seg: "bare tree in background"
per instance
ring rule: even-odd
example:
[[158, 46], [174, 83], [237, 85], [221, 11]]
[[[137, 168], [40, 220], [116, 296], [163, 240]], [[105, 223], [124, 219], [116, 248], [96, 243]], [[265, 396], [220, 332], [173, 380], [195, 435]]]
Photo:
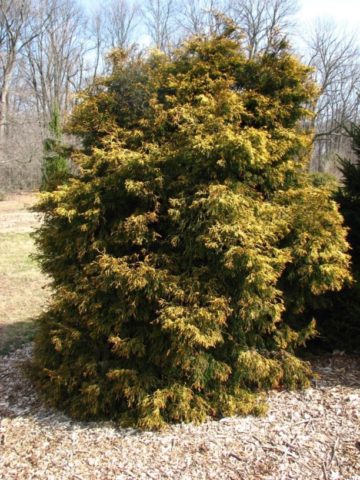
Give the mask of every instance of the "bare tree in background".
[[31, 20], [35, 10], [34, 6], [31, 1], [15, 0], [0, 0], [0, 161], [6, 161], [1, 156], [4, 151], [4, 146], [5, 138], [9, 130], [9, 106], [10, 102], [11, 86], [16, 68], [19, 55], [39, 34], [44, 25], [39, 25], [34, 30]]
[[101, 10], [97, 9], [94, 13], [90, 19], [89, 26], [89, 35], [90, 41], [92, 45], [93, 61], [92, 77], [90, 81], [92, 83], [94, 82], [100, 71], [103, 63], [102, 61], [105, 55], [105, 49], [106, 49], [104, 37], [104, 17]]
[[136, 39], [137, 27], [139, 26], [141, 17], [141, 10], [137, 4], [128, 0], [109, 0], [95, 10], [91, 18], [89, 27], [90, 33], [90, 41], [92, 45], [91, 51], [93, 60], [92, 77], [93, 82], [97, 75], [105, 73], [107, 64], [106, 59], [109, 52], [117, 47], [126, 50], [131, 50], [136, 44]]
[[279, 33], [288, 33], [293, 26], [292, 18], [297, 12], [299, 8], [297, 0], [230, 0], [228, 10], [241, 29], [244, 35], [244, 45], [250, 59], [259, 53], [265, 51], [275, 43], [278, 39]]
[[140, 9], [136, 3], [131, 3], [127, 0], [109, 0], [108, 2], [102, 10], [103, 14], [103, 26], [105, 41], [105, 45], [107, 49], [119, 48], [128, 49], [134, 42], [133, 33], [139, 22], [139, 17]]
[[179, 14], [177, 17], [177, 23], [183, 31], [185, 36], [192, 35], [197, 35], [207, 33], [211, 33], [216, 30], [216, 21], [214, 15], [217, 12], [222, 12], [224, 8], [223, 2], [220, 0], [185, 0], [181, 2]]
[[52, 109], [59, 108], [63, 114], [69, 113], [74, 102], [74, 94], [81, 89], [92, 76], [93, 62], [84, 12], [73, 0], [32, 0], [0, 0], [0, 40], [0, 89], [1, 100], [0, 163], [0, 183], [10, 190], [14, 185], [33, 187], [39, 183], [42, 157], [42, 142], [47, 133], [47, 128]]
[[360, 49], [354, 35], [340, 30], [333, 23], [318, 21], [307, 40], [307, 47], [310, 56], [309, 64], [315, 68], [315, 78], [319, 85], [320, 94], [316, 109], [315, 126], [316, 131], [312, 166], [312, 170], [335, 172], [337, 155], [349, 155], [351, 150], [349, 141], [344, 129], [350, 122], [358, 122], [360, 105], [359, 99], [360, 87]]
[[[294, 16], [298, 9], [298, 0], [104, 0], [92, 14], [90, 21], [78, 0], [0, 0], [0, 188], [5, 181], [7, 188], [35, 186], [39, 180], [41, 163], [42, 141], [47, 134], [47, 126], [53, 109], [58, 108], [63, 116], [70, 113], [76, 98], [76, 93], [106, 71], [106, 54], [113, 48], [131, 49], [135, 44], [140, 44], [144, 33], [148, 34], [154, 46], [167, 53], [180, 39], [193, 34], [212, 34], [222, 28], [224, 18], [229, 17], [238, 25], [243, 35], [243, 45], [250, 59], [271, 49], [286, 35], [296, 34]], [[321, 87], [314, 122], [316, 131], [312, 170], [335, 172], [337, 155], [350, 156], [350, 145], [343, 129], [351, 122], [360, 122], [360, 51], [356, 38], [328, 23], [319, 21], [306, 40], [302, 55], [314, 69], [314, 77]]]
[[174, 41], [174, 20], [176, 11], [175, 10], [176, 5], [174, 0], [147, 0], [142, 7], [142, 11], [147, 32], [154, 43], [156, 48], [163, 51], [167, 51], [169, 47]]
[[89, 48], [87, 40], [86, 20], [81, 9], [71, 0], [39, 0], [40, 10], [38, 16], [32, 19], [35, 28], [47, 18], [47, 28], [40, 33], [32, 42], [27, 44], [24, 50], [26, 67], [24, 74], [29, 86], [32, 88], [39, 120], [44, 126], [48, 122], [52, 111], [55, 106], [63, 113], [68, 112], [71, 107], [74, 93], [84, 86], [84, 77], [86, 73], [86, 55]]

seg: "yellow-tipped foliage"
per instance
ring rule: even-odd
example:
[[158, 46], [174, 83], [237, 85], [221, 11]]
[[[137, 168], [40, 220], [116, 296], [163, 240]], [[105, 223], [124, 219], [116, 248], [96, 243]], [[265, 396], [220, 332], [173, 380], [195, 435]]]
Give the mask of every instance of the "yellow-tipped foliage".
[[113, 73], [84, 93], [67, 129], [83, 137], [85, 149], [76, 155], [79, 174], [67, 184], [43, 196], [37, 210], [44, 212], [44, 221], [36, 236], [42, 268], [53, 278], [54, 301], [41, 317], [33, 367], [36, 381], [49, 400], [79, 418], [111, 418], [143, 428], [159, 428], [171, 422], [199, 422], [209, 417], [264, 412], [261, 389], [306, 386], [311, 373], [307, 365], [293, 356], [294, 349], [314, 333], [315, 323], [303, 319], [315, 296], [331, 289], [338, 290], [349, 276], [347, 248], [342, 220], [328, 190], [314, 187], [306, 174], [312, 132], [304, 128], [316, 91], [309, 78], [309, 70], [283, 49], [247, 61], [237, 42], [227, 34], [190, 40], [170, 57], [157, 53], [145, 59], [115, 56]]

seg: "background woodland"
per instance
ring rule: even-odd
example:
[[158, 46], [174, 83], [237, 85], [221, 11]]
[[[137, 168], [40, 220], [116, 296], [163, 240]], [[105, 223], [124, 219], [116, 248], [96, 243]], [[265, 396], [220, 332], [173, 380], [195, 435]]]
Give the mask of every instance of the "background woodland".
[[[110, 65], [108, 54], [115, 48], [130, 50], [134, 56], [143, 56], [152, 48], [168, 52], [190, 34], [215, 33], [218, 26], [213, 12], [230, 17], [241, 27], [243, 48], [250, 59], [272, 47], [274, 42], [286, 36], [303, 63], [314, 67], [313, 75], [319, 89], [317, 103], [313, 105], [315, 134], [311, 170], [338, 175], [337, 163], [338, 155], [349, 158], [352, 154], [346, 128], [352, 122], [358, 123], [359, 111], [358, 86], [360, 82], [360, 67], [359, 45], [351, 33], [343, 31], [335, 25], [319, 19], [304, 38], [295, 22], [295, 15], [300, 7], [296, 0], [235, 0], [231, 2], [216, 0], [148, 0], [138, 3], [127, 0], [109, 0], [97, 8], [90, 9], [73, 0], [0, 0], [0, 189], [4, 191], [39, 188], [41, 180], [41, 171], [44, 154], [44, 140], [54, 135], [50, 125], [55, 114], [63, 125], [77, 101], [77, 94], [93, 82], [95, 77], [109, 73]], [[64, 141], [70, 143], [74, 141], [69, 137]]]

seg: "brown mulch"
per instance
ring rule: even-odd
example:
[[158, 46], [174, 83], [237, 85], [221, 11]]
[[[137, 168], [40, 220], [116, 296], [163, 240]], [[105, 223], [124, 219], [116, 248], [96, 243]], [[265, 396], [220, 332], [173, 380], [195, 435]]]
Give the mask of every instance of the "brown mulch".
[[187, 425], [172, 426], [165, 432], [139, 432], [133, 429], [123, 429], [110, 422], [95, 423], [75, 422], [62, 413], [45, 408], [39, 400], [28, 380], [24, 378], [19, 364], [31, 356], [31, 347], [27, 346], [0, 359], [0, 479], [46, 479], [50, 480], [75, 479], [112, 479], [116, 480], [139, 479], [237, 479], [252, 480], [289, 479], [360, 480], [360, 359], [341, 356], [334, 356], [313, 362], [319, 377], [310, 389], [300, 392], [272, 392], [268, 394], [269, 413], [263, 417], [226, 418], [219, 421], [209, 421], [201, 426]]

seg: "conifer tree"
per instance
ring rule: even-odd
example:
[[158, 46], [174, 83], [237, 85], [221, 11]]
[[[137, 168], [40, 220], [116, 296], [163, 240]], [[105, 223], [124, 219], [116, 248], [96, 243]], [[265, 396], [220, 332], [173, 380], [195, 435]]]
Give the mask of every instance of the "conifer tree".
[[352, 147], [356, 157], [354, 161], [346, 159], [340, 160], [340, 166], [343, 177], [341, 186], [337, 190], [334, 196], [339, 205], [348, 230], [348, 238], [351, 248], [351, 257], [353, 282], [339, 292], [330, 293], [323, 298], [323, 308], [317, 313], [318, 321], [318, 327], [322, 340], [322, 345], [329, 349], [336, 349], [351, 352], [360, 352], [360, 126], [353, 125], [348, 132], [352, 142]]
[[294, 356], [294, 349], [314, 333], [314, 323], [302, 321], [302, 313], [320, 293], [341, 288], [348, 275], [347, 245], [340, 215], [326, 188], [314, 187], [306, 173], [312, 134], [303, 127], [316, 91], [307, 69], [282, 47], [250, 60], [246, 59], [233, 29], [226, 27], [224, 33], [210, 38], [192, 38], [170, 56], [156, 52], [146, 58], [127, 58], [122, 51], [113, 54], [113, 73], [85, 91], [68, 128], [83, 139], [85, 148], [76, 155], [79, 175], [52, 193], [44, 194], [38, 208], [45, 216], [36, 237], [42, 269], [51, 276], [54, 293], [51, 305], [41, 318], [33, 365], [34, 379], [49, 401], [78, 418], [110, 418], [142, 428], [159, 428], [170, 422], [202, 421], [206, 418], [245, 413], [259, 413], [264, 409], [258, 393], [269, 388], [307, 386], [311, 374], [309, 366]]
[[69, 177], [69, 171], [67, 159], [67, 150], [62, 143], [62, 132], [59, 107], [55, 106], [51, 114], [51, 118], [49, 124], [49, 128], [50, 136], [44, 140], [43, 148], [44, 150], [44, 156], [42, 170], [42, 178], [40, 190], [45, 191], [53, 191], [62, 183]]

